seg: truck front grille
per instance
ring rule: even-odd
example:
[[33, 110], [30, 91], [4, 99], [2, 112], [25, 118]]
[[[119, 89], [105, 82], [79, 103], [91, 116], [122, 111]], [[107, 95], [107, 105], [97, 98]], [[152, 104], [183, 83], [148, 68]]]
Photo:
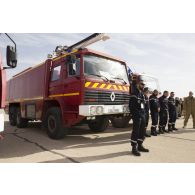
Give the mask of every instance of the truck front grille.
[[[129, 102], [129, 94], [127, 93], [122, 93], [124, 92], [118, 93], [120, 92], [114, 92], [114, 94], [112, 94], [112, 92], [93, 91], [92, 91], [86, 91], [85, 93], [84, 100], [84, 104], [89, 105], [115, 105], [128, 104]], [[111, 94], [114, 95], [115, 96], [114, 101], [111, 100]]]

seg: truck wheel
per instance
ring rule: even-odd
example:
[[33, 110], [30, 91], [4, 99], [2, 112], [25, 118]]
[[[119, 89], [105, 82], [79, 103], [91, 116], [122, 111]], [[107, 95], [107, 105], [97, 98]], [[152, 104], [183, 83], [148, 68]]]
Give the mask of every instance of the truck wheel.
[[24, 128], [28, 126], [28, 120], [21, 117], [21, 113], [20, 108], [21, 107], [16, 108], [16, 126], [19, 128]]
[[131, 116], [124, 116], [122, 117], [113, 117], [111, 120], [113, 127], [118, 128], [124, 128], [128, 127], [129, 123], [130, 119], [131, 121]]
[[98, 117], [94, 120], [89, 121], [88, 124], [89, 127], [92, 131], [97, 132], [102, 132], [106, 130], [109, 125], [109, 121], [108, 117], [105, 117], [102, 116]]
[[44, 123], [45, 123], [44, 126], [46, 127], [48, 136], [53, 139], [61, 139], [65, 137], [68, 133], [68, 129], [63, 127], [61, 111], [60, 108], [56, 107], [55, 107], [48, 109]]
[[9, 110], [9, 122], [11, 126], [16, 126], [17, 122], [16, 119], [17, 121], [17, 111], [16, 107], [12, 106], [11, 106]]

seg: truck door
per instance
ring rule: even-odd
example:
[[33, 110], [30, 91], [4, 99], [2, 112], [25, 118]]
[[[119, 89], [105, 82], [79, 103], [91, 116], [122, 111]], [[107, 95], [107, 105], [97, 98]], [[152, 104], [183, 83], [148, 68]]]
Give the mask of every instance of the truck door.
[[68, 63], [67, 61], [65, 62], [64, 71], [63, 77], [64, 77], [63, 81], [64, 85], [64, 96], [67, 97], [63, 100], [65, 100], [65, 105], [67, 106], [71, 106], [71, 110], [75, 108], [72, 107], [77, 106], [80, 104], [80, 95], [81, 87], [80, 78], [81, 80], [80, 73], [80, 58], [76, 58], [75, 63]]
[[62, 94], [63, 83], [62, 82], [62, 64], [60, 63], [57, 63], [53, 64], [53, 65], [51, 69], [51, 73], [49, 87], [49, 96], [52, 97], [57, 97], [61, 94]]

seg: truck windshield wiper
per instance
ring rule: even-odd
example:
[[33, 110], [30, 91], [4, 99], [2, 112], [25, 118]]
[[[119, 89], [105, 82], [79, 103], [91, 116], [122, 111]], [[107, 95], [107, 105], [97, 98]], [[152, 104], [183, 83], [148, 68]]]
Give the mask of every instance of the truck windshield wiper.
[[87, 74], [90, 75], [97, 76], [98, 77], [107, 79], [105, 80], [108, 81], [110, 80], [106, 77], [102, 75], [94, 74]]
[[123, 84], [127, 84], [127, 83], [123, 78], [117, 77], [113, 77], [113, 79], [116, 79], [121, 80], [125, 83]]

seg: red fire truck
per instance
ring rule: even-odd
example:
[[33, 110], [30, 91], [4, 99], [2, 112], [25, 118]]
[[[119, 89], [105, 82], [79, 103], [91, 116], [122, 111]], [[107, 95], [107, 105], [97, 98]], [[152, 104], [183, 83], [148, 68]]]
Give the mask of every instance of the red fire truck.
[[29, 68], [14, 76], [7, 84], [7, 99], [10, 124], [19, 128], [27, 127], [28, 121], [41, 120], [44, 128], [47, 129], [48, 137], [55, 139], [63, 138], [68, 132], [68, 128], [74, 125], [83, 123], [87, 123], [91, 130], [97, 132], [102, 132], [108, 127], [109, 121], [121, 116], [125, 117], [129, 117], [128, 103], [129, 99], [129, 83], [126, 64], [123, 60], [86, 48], [89, 45], [100, 40], [107, 40], [107, 35], [100, 33], [95, 33], [83, 40], [69, 47], [57, 46], [55, 52], [55, 57], [49, 55], [46, 61], [32, 68]]
[[[6, 32], [5, 34], [14, 45], [14, 47], [10, 46], [7, 46], [6, 54], [7, 62], [8, 67], [4, 67], [3, 65], [3, 61], [2, 56], [0, 51], [0, 133], [2, 133], [4, 130], [4, 109], [5, 105], [6, 91], [6, 74], [5, 69], [11, 68], [15, 68], [17, 64], [16, 44], [12, 39]], [[2, 139], [2, 135], [0, 134], [0, 139]], [[2, 34], [3, 33], [0, 33], [0, 37]]]

